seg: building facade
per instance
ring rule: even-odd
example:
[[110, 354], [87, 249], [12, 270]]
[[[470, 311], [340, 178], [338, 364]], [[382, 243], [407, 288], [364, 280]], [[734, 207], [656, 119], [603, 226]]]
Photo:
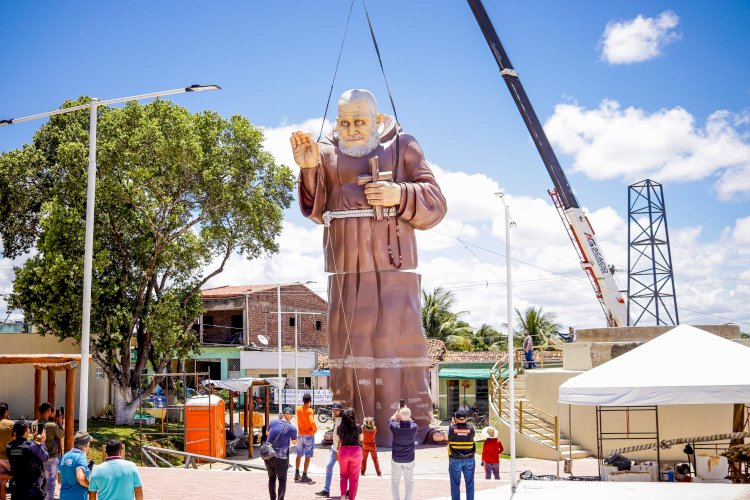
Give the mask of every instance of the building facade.
[[[327, 352], [327, 302], [303, 284], [290, 284], [286, 285], [266, 284], [257, 285], [225, 286], [203, 290], [203, 305], [205, 312], [200, 316], [196, 332], [200, 337], [201, 349], [186, 366], [187, 371], [209, 372], [211, 378], [224, 379], [248, 376], [257, 377], [276, 377], [279, 370], [278, 352], [279, 340], [278, 304], [280, 298], [281, 308], [281, 375], [289, 380], [288, 387], [304, 389], [316, 385], [312, 374], [318, 366], [317, 358], [318, 352]], [[295, 368], [298, 375], [294, 384]], [[297, 355], [295, 356], [295, 337]]]

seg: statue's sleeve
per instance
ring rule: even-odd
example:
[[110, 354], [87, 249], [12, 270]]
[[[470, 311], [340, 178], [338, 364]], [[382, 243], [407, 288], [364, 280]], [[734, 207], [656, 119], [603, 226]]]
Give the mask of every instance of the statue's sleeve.
[[317, 167], [305, 169], [300, 169], [299, 184], [299, 203], [302, 214], [315, 222], [319, 224], [323, 224], [323, 213], [325, 212], [327, 199], [326, 186], [324, 177], [325, 173], [325, 169], [323, 165], [324, 158], [322, 154]]
[[400, 181], [401, 189], [401, 199], [398, 212], [401, 219], [408, 222], [416, 229], [429, 229], [438, 224], [446, 214], [447, 208], [446, 201], [425, 159], [421, 148], [415, 139], [410, 136], [404, 136], [407, 143], [403, 151], [404, 159], [404, 181]]

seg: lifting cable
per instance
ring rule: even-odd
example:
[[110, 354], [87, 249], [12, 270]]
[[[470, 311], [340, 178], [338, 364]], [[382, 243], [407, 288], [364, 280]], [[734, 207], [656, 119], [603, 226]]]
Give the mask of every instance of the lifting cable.
[[[361, 393], [361, 386], [356, 367], [356, 358], [354, 354], [350, 334], [350, 320], [347, 316], [344, 305], [343, 286], [336, 262], [335, 250], [332, 246], [332, 240], [331, 233], [334, 229], [334, 225], [330, 225], [327, 232], [326, 246], [330, 248], [333, 261], [334, 275], [339, 295], [339, 305], [343, 318], [349, 355], [351, 359], [351, 366], [355, 381], [355, 389], [362, 413], [362, 418], [366, 416]], [[396, 182], [397, 172], [400, 151], [399, 132], [399, 125], [395, 105], [385, 71], [372, 23], [364, 0], [362, 0], [371, 36], [385, 82], [394, 116], [396, 131], [396, 153], [392, 179]], [[333, 77], [325, 109], [318, 140], [321, 139], [339, 66], [355, 0], [351, 1], [350, 7]], [[342, 369], [346, 369], [346, 354], [343, 360]]]

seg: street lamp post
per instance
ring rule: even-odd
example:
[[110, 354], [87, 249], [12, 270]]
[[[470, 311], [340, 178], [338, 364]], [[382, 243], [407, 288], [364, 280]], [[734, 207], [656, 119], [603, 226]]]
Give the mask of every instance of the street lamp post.
[[71, 107], [19, 118], [4, 119], [0, 120], [0, 126], [4, 126], [76, 111], [86, 109], [90, 111], [89, 159], [88, 157], [86, 212], [84, 251], [84, 275], [82, 308], [80, 379], [79, 412], [79, 431], [87, 431], [88, 405], [88, 386], [91, 300], [94, 222], [94, 212], [96, 180], [96, 150], [97, 128], [97, 111], [99, 106], [103, 106], [189, 92], [197, 92], [211, 90], [218, 90], [222, 87], [214, 85], [192, 85], [187, 87], [102, 101], [93, 97], [88, 104]]
[[[281, 387], [282, 369], [282, 324], [281, 320], [282, 316], [281, 301], [281, 284], [277, 284], [277, 323], [278, 327], [277, 332], [278, 371], [279, 410], [283, 403], [283, 395]], [[301, 312], [294, 310], [295, 316], [295, 353], [294, 357], [295, 379], [295, 386], [298, 386], [297, 359], [297, 314], [322, 314], [320, 313], [309, 313]], [[304, 285], [314, 283], [314, 281], [308, 281], [304, 282], [300, 282], [290, 283], [294, 285], [300, 284]]]
[[515, 369], [514, 355], [515, 357], [512, 314], [513, 314], [512, 297], [511, 256], [510, 229], [517, 225], [512, 220], [510, 214], [509, 207], [505, 200], [503, 192], [496, 193], [502, 202], [504, 207], [504, 213], [506, 244], [506, 258], [507, 314], [508, 318], [507, 325], [508, 344], [509, 388], [509, 424], [511, 489], [514, 494], [517, 486], [516, 467], [515, 432], [515, 383], [514, 381]]
[[294, 310], [295, 326], [295, 361], [294, 359], [295, 367], [295, 389], [299, 389], [298, 378], [298, 365], [297, 361], [298, 347], [298, 332], [297, 328], [298, 322], [298, 315], [311, 315], [313, 316], [322, 315], [325, 313], [313, 312], [308, 312]]

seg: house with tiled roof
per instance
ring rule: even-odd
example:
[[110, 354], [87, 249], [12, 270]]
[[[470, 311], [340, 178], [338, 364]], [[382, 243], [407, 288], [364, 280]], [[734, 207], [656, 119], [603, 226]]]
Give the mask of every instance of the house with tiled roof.
[[507, 353], [492, 351], [475, 351], [471, 352], [455, 351], [445, 351], [441, 359], [432, 371], [436, 372], [437, 378], [439, 418], [444, 419], [449, 419], [461, 404], [471, 407], [476, 404], [481, 413], [488, 413], [489, 403], [489, 383], [490, 373], [494, 365], [500, 361], [504, 361], [507, 357]]

